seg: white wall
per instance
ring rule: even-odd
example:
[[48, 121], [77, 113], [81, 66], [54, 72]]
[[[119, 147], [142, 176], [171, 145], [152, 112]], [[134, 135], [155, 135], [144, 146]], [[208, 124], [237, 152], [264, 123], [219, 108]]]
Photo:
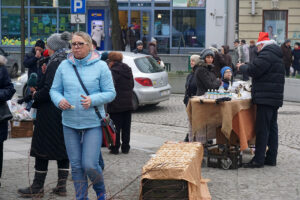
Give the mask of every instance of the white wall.
[[226, 20], [227, 16], [226, 15], [225, 7], [226, 0], [207, 0], [206, 3], [206, 40], [205, 47], [207, 48], [213, 44], [213, 43], [217, 44], [218, 48], [220, 48], [225, 42], [225, 28]]

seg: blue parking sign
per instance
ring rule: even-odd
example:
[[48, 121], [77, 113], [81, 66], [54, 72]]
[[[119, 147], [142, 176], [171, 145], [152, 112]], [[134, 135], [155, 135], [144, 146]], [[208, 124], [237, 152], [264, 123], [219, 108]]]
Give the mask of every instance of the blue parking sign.
[[74, 14], [85, 14], [85, 0], [71, 0], [71, 13]]

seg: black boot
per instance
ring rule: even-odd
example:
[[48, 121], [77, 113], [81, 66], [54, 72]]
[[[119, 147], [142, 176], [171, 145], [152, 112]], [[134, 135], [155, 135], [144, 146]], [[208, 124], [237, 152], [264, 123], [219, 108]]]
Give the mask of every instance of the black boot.
[[58, 169], [58, 179], [57, 186], [54, 188], [52, 190], [53, 193], [58, 195], [61, 196], [67, 196], [67, 192], [66, 187], [67, 179], [69, 172], [69, 170], [67, 169]]
[[189, 142], [189, 134], [186, 134], [186, 136], [184, 140], [184, 142]]
[[18, 189], [18, 193], [22, 196], [21, 197], [27, 198], [31, 198], [36, 197], [40, 198], [44, 196], [44, 184], [47, 173], [47, 171], [35, 171], [35, 174], [33, 182], [31, 186], [26, 188], [20, 189]]

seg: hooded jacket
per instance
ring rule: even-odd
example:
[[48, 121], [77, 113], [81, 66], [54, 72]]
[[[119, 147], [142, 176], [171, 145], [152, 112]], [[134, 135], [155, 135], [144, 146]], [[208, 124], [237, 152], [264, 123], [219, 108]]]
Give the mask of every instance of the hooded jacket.
[[197, 88], [197, 96], [200, 96], [204, 94], [209, 89], [218, 89], [221, 83], [220, 80], [217, 79], [215, 74], [213, 70], [213, 65], [209, 65], [206, 63], [199, 63], [195, 72]]
[[[93, 128], [101, 125], [93, 107], [97, 106], [102, 117], [105, 117], [104, 104], [111, 102], [115, 97], [116, 94], [111, 73], [106, 63], [100, 60], [100, 54], [96, 51], [92, 51], [83, 59], [79, 60], [74, 57], [72, 53], [67, 56], [67, 60], [65, 60], [58, 66], [50, 92], [51, 99], [56, 106], [59, 107], [59, 103], [62, 99], [66, 99], [75, 108], [62, 111], [62, 121], [63, 125], [73, 128], [78, 129]], [[81, 104], [82, 97], [80, 95], [87, 95], [82, 88], [73, 68], [73, 65], [75, 65], [82, 80], [90, 94], [91, 102], [90, 106], [86, 111]]]
[[243, 72], [247, 72], [252, 78], [252, 99], [253, 103], [278, 107], [281, 107], [283, 103], [283, 98], [285, 78], [285, 69], [282, 57], [283, 57], [280, 47], [275, 44], [268, 44], [270, 45], [265, 45], [253, 62], [253, 64], [249, 63], [249, 64], [241, 66], [240, 68]]
[[116, 97], [112, 102], [107, 105], [107, 109], [108, 113], [116, 113], [133, 110], [132, 98], [134, 85], [132, 70], [131, 69], [127, 64], [119, 62], [115, 62], [112, 66], [111, 69], [112, 77], [113, 75], [114, 84], [116, 92]]

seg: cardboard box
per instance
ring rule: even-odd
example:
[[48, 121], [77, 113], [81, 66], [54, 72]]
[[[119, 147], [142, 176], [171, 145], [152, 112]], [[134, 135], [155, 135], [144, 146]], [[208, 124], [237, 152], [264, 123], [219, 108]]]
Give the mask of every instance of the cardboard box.
[[17, 138], [28, 137], [32, 137], [33, 133], [33, 127], [34, 129], [33, 122], [34, 121], [11, 121], [11, 138]]

